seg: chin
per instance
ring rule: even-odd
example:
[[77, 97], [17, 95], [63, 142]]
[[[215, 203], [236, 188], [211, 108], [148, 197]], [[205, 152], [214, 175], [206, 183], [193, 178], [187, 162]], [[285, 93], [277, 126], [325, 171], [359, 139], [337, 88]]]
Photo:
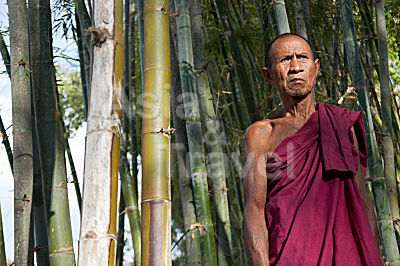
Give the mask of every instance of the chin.
[[289, 96], [296, 97], [303, 97], [303, 98], [310, 94], [312, 91], [312, 89], [308, 90], [293, 90], [293, 91], [291, 90], [287, 91], [287, 93]]

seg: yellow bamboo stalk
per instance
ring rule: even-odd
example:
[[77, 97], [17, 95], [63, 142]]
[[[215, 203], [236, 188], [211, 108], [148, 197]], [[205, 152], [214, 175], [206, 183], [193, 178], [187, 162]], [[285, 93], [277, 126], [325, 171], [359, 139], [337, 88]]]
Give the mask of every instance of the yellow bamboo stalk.
[[142, 146], [142, 154], [143, 158], [142, 165], [143, 178], [142, 185], [142, 265], [171, 265], [170, 245], [171, 231], [170, 233], [171, 217], [170, 174], [169, 166], [170, 142], [170, 54], [168, 0], [144, 0], [144, 74], [143, 103]]
[[103, 0], [93, 2], [93, 26], [88, 29], [94, 42], [89, 105], [85, 158], [82, 216], [78, 264], [83, 266], [90, 265], [115, 265], [116, 243], [117, 189], [120, 147], [120, 127], [123, 63], [123, 0]]

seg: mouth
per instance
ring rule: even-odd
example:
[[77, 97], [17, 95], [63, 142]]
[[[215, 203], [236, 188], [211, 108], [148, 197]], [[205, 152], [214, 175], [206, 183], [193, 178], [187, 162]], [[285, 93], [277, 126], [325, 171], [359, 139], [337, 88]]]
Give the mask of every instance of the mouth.
[[305, 82], [304, 81], [304, 79], [298, 78], [293, 78], [295, 79], [291, 79], [290, 82], [297, 83]]

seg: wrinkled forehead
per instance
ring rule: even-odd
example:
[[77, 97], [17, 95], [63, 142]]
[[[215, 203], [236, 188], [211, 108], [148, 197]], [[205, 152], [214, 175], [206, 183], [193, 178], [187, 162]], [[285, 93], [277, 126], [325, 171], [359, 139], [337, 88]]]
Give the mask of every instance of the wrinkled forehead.
[[272, 56], [274, 57], [283, 55], [294, 54], [292, 53], [306, 54], [310, 55], [312, 58], [312, 52], [311, 48], [307, 42], [301, 38], [297, 36], [288, 35], [277, 40], [273, 43], [271, 48]]

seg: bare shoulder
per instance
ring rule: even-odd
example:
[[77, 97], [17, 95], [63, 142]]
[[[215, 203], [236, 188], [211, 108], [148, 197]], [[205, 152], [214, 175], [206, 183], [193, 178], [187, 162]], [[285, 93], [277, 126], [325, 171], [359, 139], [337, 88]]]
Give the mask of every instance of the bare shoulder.
[[272, 125], [271, 120], [261, 120], [263, 121], [258, 121], [253, 124], [248, 128], [247, 128], [245, 136], [245, 152], [259, 150], [266, 147], [269, 141], [268, 141], [272, 131]]

